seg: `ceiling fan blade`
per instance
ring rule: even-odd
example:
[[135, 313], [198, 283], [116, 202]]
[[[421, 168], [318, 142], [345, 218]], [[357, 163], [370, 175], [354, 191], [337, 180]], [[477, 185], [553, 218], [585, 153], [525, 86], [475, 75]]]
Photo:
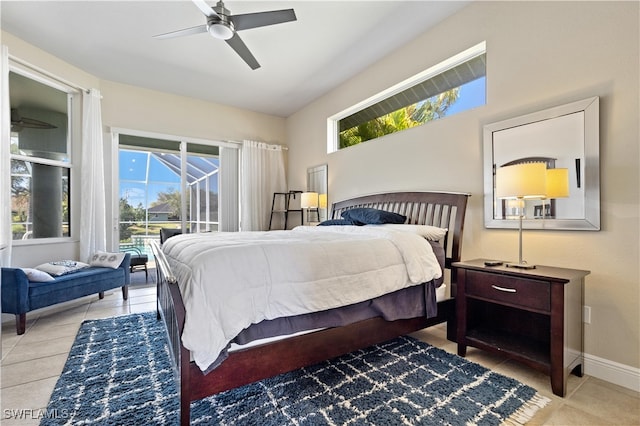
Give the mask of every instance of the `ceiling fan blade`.
[[30, 118], [22, 117], [19, 123], [22, 127], [26, 128], [41, 129], [54, 129], [58, 127], [54, 125], [40, 120]]
[[12, 129], [14, 126], [20, 130], [24, 128], [40, 129], [44, 130], [49, 129], [54, 129], [58, 127], [51, 124], [43, 121], [24, 117], [20, 117], [19, 119], [11, 121]]
[[219, 16], [214, 9], [210, 6], [203, 0], [192, 0], [195, 5], [208, 17]]
[[241, 14], [231, 16], [230, 19], [233, 23], [236, 31], [271, 25], [287, 22], [294, 21], [297, 19], [293, 9], [287, 9], [283, 10], [264, 12]]
[[154, 38], [161, 39], [171, 38], [190, 35], [194, 34], [203, 33], [207, 33], [207, 25], [201, 25], [199, 26], [193, 27], [162, 34], [157, 35], [153, 36]]
[[227, 44], [232, 47], [241, 58], [254, 70], [260, 67], [260, 65], [242, 40], [236, 32], [231, 39], [226, 40]]
[[14, 131], [19, 131], [24, 128], [43, 129], [54, 129], [58, 127], [54, 125], [40, 120], [25, 117], [21, 117], [16, 108], [11, 108], [10, 112], [11, 130]]

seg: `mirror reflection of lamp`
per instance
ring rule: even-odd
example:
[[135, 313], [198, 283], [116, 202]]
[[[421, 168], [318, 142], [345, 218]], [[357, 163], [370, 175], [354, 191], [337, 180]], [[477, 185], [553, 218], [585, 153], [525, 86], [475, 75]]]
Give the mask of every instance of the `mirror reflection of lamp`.
[[328, 208], [327, 207], [327, 194], [325, 193], [321, 194], [319, 194], [319, 208], [324, 209]]
[[500, 167], [496, 171], [496, 197], [503, 199], [514, 199], [518, 201], [519, 207], [519, 259], [518, 263], [507, 263], [506, 266], [515, 267], [525, 269], [532, 269], [536, 266], [528, 264], [523, 260], [522, 251], [522, 221], [525, 214], [524, 207], [524, 203], [526, 199], [541, 199], [546, 197], [547, 185], [546, 181], [547, 177], [547, 171], [545, 163], [522, 163], [513, 165]]
[[318, 213], [318, 221], [320, 222], [327, 219], [327, 211], [328, 203], [327, 194], [325, 193], [321, 193], [318, 197], [319, 206]]
[[520, 211], [521, 206], [519, 200], [515, 199], [506, 199], [505, 202], [505, 219], [507, 218], [511, 218], [518, 215]]
[[566, 168], [556, 168], [552, 169], [547, 169], [546, 180], [546, 196], [542, 200], [542, 217], [547, 218], [546, 206], [551, 207], [551, 203], [547, 204], [546, 200], [561, 198], [566, 198], [570, 196], [569, 191], [569, 170]]
[[301, 196], [301, 208], [305, 211], [306, 209], [307, 225], [311, 224], [310, 223], [309, 216], [311, 210], [315, 209], [318, 214], [319, 198], [319, 194], [315, 192], [303, 192]]

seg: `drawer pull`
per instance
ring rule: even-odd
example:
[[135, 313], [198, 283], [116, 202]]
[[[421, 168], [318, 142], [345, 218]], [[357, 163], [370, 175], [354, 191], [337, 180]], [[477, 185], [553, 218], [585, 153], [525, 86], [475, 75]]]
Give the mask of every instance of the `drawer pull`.
[[491, 287], [499, 291], [511, 293], [516, 293], [517, 291], [516, 289], [510, 288], [506, 288], [494, 285]]

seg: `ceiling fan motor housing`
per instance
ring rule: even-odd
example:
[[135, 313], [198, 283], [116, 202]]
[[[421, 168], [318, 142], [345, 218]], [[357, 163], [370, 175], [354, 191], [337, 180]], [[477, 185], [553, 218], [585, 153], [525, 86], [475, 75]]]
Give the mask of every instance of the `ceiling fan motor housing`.
[[235, 31], [233, 23], [228, 17], [224, 15], [214, 16], [208, 18], [207, 25], [207, 30], [209, 34], [218, 39], [227, 40], [231, 38], [234, 35]]

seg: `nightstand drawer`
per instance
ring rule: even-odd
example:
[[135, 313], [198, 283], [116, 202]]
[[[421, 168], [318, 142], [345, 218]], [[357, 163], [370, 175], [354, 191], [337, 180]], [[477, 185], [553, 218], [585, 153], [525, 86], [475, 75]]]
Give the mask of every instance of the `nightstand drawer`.
[[526, 308], [548, 312], [551, 308], [550, 297], [550, 283], [545, 281], [541, 281], [489, 273], [468, 270], [466, 273], [465, 293], [471, 297], [475, 296], [488, 300], [516, 305]]

